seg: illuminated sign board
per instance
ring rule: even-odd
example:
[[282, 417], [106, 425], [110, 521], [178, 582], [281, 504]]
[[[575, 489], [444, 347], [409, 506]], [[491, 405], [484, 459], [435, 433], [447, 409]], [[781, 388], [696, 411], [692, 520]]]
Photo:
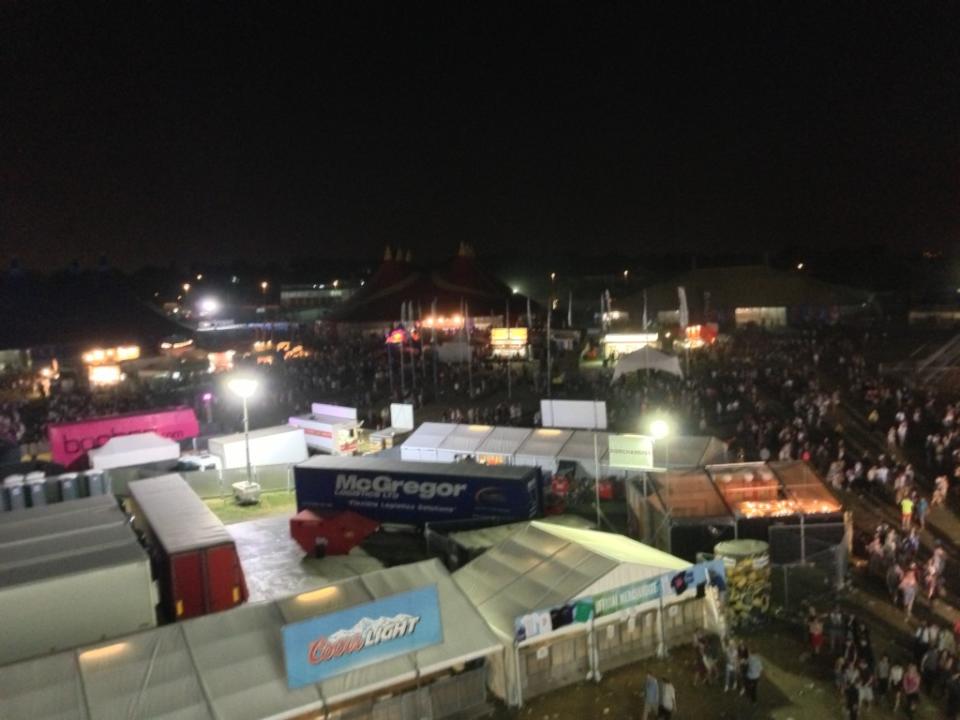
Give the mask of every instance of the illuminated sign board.
[[443, 633], [436, 585], [399, 593], [373, 601], [282, 627], [285, 662], [288, 686], [293, 689], [320, 682], [328, 678], [443, 642]]
[[617, 435], [611, 434], [608, 439], [609, 444], [608, 463], [611, 467], [645, 470], [651, 470], [655, 468], [653, 456], [653, 448], [654, 442], [653, 438], [648, 436], [627, 434]]

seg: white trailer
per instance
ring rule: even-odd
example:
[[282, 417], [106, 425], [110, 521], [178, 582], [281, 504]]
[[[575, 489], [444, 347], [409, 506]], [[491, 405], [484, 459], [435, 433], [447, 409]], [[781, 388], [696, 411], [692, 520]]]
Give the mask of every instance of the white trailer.
[[[254, 430], [249, 433], [250, 451], [250, 460], [252, 465], [261, 466], [299, 463], [307, 459], [308, 453], [304, 429], [283, 425]], [[229, 435], [211, 438], [208, 443], [208, 448], [211, 455], [219, 458], [222, 468], [226, 470], [246, 467], [246, 440], [243, 432]]]
[[112, 495], [101, 495], [0, 515], [0, 616], [3, 626], [0, 648], [0, 665], [125, 635], [156, 626], [157, 589], [152, 577], [149, 557], [138, 541], [125, 515]]
[[334, 455], [354, 455], [358, 449], [358, 436], [360, 425], [358, 421], [356, 408], [316, 403], [311, 406], [312, 414], [289, 417], [289, 424], [294, 427], [301, 428], [305, 434], [307, 446], [312, 450]]

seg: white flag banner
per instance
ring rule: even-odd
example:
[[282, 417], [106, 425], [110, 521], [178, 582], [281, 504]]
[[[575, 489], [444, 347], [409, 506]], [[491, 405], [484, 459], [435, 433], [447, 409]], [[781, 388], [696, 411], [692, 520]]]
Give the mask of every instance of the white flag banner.
[[685, 329], [689, 323], [689, 314], [685, 289], [682, 285], [678, 287], [679, 305], [679, 322], [682, 329]]

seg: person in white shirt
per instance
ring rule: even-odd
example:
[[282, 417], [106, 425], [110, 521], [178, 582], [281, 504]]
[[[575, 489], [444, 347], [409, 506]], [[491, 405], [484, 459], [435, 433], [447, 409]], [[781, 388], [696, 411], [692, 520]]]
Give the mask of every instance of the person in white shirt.
[[661, 718], [670, 719], [677, 708], [676, 690], [670, 681], [666, 678], [662, 678], [660, 690], [660, 704]]

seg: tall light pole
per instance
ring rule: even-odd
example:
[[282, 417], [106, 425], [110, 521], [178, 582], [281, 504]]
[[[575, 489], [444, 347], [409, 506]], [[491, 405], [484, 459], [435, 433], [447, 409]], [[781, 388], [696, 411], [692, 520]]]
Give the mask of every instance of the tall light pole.
[[[668, 437], [670, 433], [670, 429], [668, 423], [662, 419], [656, 419], [651, 423], [650, 430], [652, 436], [658, 441], [662, 440]], [[669, 439], [665, 444], [665, 464], [668, 471], [669, 469]]]
[[231, 391], [242, 399], [245, 449], [247, 476], [248, 481], [252, 481], [252, 471], [250, 454], [249, 431], [248, 399], [256, 392], [258, 385], [257, 379], [246, 377], [234, 377], [228, 381], [228, 386]]

